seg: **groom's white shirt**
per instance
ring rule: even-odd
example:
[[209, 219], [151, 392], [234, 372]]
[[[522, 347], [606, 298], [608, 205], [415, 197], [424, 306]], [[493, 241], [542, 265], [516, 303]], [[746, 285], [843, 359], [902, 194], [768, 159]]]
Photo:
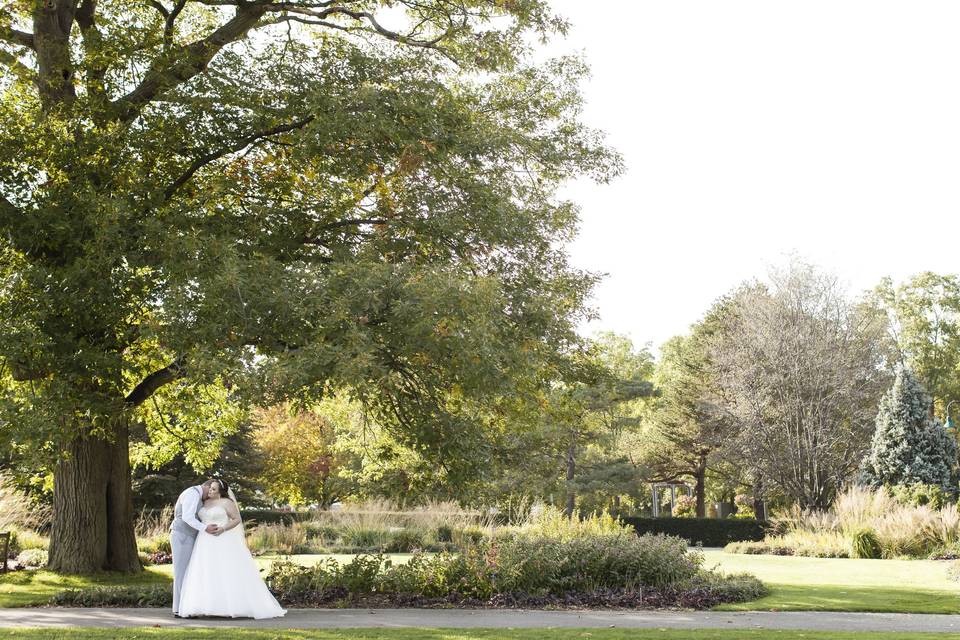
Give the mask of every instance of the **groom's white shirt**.
[[199, 532], [205, 529], [205, 527], [196, 516], [202, 501], [202, 485], [189, 487], [182, 492], [178, 498], [177, 503], [181, 504], [181, 519], [187, 524]]

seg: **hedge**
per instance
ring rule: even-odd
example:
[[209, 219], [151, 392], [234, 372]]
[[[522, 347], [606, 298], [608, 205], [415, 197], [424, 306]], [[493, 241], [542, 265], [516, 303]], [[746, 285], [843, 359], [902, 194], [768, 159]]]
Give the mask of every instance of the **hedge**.
[[651, 533], [661, 533], [677, 536], [685, 539], [692, 545], [700, 544], [710, 547], [721, 547], [731, 542], [744, 541], [759, 541], [765, 539], [768, 523], [750, 519], [687, 518], [671, 517], [663, 518], [621, 517], [622, 522], [633, 526], [638, 534]]

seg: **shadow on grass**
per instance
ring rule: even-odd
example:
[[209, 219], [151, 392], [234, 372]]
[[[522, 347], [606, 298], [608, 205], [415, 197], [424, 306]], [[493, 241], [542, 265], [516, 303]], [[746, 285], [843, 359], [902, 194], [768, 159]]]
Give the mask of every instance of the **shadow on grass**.
[[116, 586], [162, 584], [171, 582], [170, 576], [151, 567], [139, 574], [103, 573], [81, 576], [63, 575], [48, 571], [18, 571], [0, 575], [0, 608], [45, 605], [53, 595], [62, 590], [101, 586]]

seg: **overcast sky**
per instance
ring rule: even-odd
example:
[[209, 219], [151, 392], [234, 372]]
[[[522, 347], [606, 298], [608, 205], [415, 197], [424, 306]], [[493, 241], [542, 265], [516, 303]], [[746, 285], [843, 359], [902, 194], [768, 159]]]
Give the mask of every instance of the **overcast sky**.
[[608, 328], [655, 347], [696, 321], [713, 300], [747, 278], [763, 275], [770, 264], [782, 264], [791, 251], [836, 273], [854, 292], [874, 286], [886, 274], [898, 280], [926, 269], [949, 274], [960, 271], [960, 36], [960, 1], [891, 1], [552, 0], [556, 9], [573, 23], [569, 38], [550, 47], [557, 52], [583, 51], [594, 73], [583, 89], [588, 102], [585, 122], [607, 131], [609, 142], [624, 154], [628, 171], [611, 185], [572, 184], [564, 193], [582, 205], [582, 233], [570, 249], [576, 265], [609, 274], [594, 296], [602, 320], [583, 327], [585, 333]]

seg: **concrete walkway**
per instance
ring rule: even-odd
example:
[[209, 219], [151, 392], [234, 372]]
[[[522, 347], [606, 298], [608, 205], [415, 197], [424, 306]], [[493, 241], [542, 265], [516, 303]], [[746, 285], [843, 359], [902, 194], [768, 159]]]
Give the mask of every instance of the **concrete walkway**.
[[960, 615], [802, 612], [608, 611], [473, 610], [457, 609], [291, 609], [284, 618], [267, 620], [205, 618], [184, 620], [173, 618], [166, 609], [145, 609], [24, 608], [20, 609], [0, 609], [0, 628], [21, 627], [225, 627], [307, 629], [354, 627], [400, 628], [407, 627], [443, 628], [567, 627], [582, 628], [651, 628], [792, 629], [838, 631], [960, 632]]

